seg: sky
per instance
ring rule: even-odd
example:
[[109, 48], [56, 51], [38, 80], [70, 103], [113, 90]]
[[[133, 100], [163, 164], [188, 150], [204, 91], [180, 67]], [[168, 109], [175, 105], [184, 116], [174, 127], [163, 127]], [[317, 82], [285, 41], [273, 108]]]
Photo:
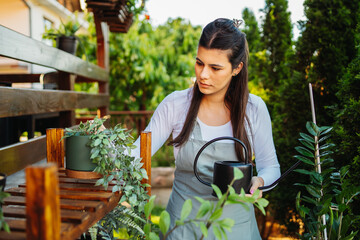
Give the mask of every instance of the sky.
[[[244, 8], [247, 7], [253, 11], [260, 25], [262, 17], [265, 15], [259, 10], [265, 7], [265, 0], [203, 0], [147, 0], [145, 5], [147, 10], [147, 14], [149, 14], [151, 23], [155, 25], [163, 24], [169, 18], [175, 18], [180, 17], [189, 20], [194, 25], [200, 25], [203, 27], [208, 23], [220, 17], [241, 19], [241, 13]], [[291, 20], [293, 24], [293, 30], [294, 38], [297, 39], [299, 31], [296, 25], [296, 21], [305, 19], [303, 12], [303, 4], [304, 0], [288, 0], [288, 9], [291, 13]]]

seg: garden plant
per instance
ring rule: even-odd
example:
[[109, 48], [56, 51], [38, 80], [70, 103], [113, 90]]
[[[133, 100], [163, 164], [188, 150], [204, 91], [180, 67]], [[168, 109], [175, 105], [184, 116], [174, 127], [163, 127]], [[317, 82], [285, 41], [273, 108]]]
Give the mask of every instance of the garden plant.
[[332, 127], [319, 127], [315, 124], [311, 122], [307, 122], [306, 127], [309, 134], [300, 133], [301, 138], [298, 140], [303, 144], [295, 149], [301, 154], [294, 157], [304, 162], [309, 168], [294, 170], [309, 177], [309, 182], [305, 183], [296, 183], [306, 189], [306, 193], [299, 192], [296, 199], [296, 206], [299, 213], [305, 224], [305, 233], [302, 234], [301, 239], [344, 239], [349, 240], [354, 238], [358, 233], [358, 231], [353, 231], [351, 228], [356, 221], [359, 220], [360, 216], [353, 213], [349, 204], [353, 201], [354, 197], [360, 194], [360, 187], [350, 183], [347, 177], [349, 170], [349, 166], [342, 166], [339, 170], [332, 166], [334, 161], [331, 157], [333, 151], [329, 150], [336, 145], [328, 142]]

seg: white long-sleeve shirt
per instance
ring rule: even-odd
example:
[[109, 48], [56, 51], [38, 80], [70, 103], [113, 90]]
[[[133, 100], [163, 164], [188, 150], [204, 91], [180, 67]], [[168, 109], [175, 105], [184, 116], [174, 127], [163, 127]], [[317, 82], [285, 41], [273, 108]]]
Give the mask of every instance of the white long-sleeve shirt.
[[[269, 185], [275, 181], [280, 175], [280, 166], [278, 162], [274, 145], [272, 134], [272, 129], [270, 116], [265, 103], [260, 97], [250, 94], [246, 111], [251, 127], [251, 131], [246, 127], [252, 149], [255, 156], [256, 169], [259, 177], [263, 178], [265, 186]], [[180, 91], [176, 91], [167, 96], [158, 106], [153, 115], [148, 126], [146, 127], [145, 131], [152, 131], [152, 156], [156, 153], [159, 148], [164, 144], [171, 134], [173, 139], [177, 138], [183, 127], [190, 104], [192, 95], [192, 88]], [[229, 136], [233, 136], [231, 122], [221, 126], [208, 126], [197, 119], [199, 123], [203, 140], [208, 141], [216, 137]], [[137, 139], [135, 143], [137, 147], [132, 155], [136, 156], [140, 156], [140, 139]], [[175, 160], [179, 150], [178, 147], [174, 147]]]

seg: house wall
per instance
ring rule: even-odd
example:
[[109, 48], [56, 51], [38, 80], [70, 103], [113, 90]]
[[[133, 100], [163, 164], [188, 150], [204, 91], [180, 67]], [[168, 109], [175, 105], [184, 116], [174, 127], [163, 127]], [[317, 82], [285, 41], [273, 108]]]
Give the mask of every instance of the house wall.
[[[73, 17], [73, 13], [71, 12], [57, 1], [55, 0], [0, 0], [0, 24], [37, 40], [42, 41], [47, 44], [52, 45], [52, 41], [42, 39], [42, 35], [45, 30], [44, 18], [50, 20], [56, 29], [61, 23], [60, 19], [64, 20], [69, 16]], [[42, 73], [52, 71], [54, 70], [40, 66], [37, 66], [18, 61], [0, 57], [0, 73]]]

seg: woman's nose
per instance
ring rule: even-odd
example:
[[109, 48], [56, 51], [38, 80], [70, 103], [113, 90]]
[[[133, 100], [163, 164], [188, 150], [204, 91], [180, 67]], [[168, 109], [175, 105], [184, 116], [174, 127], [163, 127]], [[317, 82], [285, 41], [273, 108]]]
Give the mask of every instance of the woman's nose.
[[200, 73], [200, 78], [203, 79], [208, 79], [209, 77], [209, 69], [207, 67], [203, 67]]

